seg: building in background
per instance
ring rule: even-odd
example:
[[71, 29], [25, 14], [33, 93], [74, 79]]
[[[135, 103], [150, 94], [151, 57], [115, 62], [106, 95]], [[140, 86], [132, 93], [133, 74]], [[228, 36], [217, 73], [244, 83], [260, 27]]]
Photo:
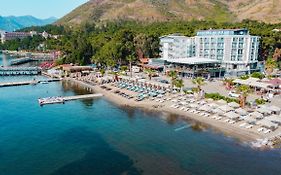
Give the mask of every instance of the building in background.
[[11, 40], [20, 39], [21, 39], [31, 36], [31, 33], [29, 32], [1, 32], [1, 42], [4, 43], [7, 41]]
[[[224, 71], [226, 75], [237, 76], [253, 72], [258, 70], [258, 57], [259, 45], [260, 37], [256, 36], [250, 36], [248, 29], [229, 29], [215, 30], [209, 29], [211, 30], [204, 30], [198, 31], [196, 37], [186, 37], [178, 34], [174, 34], [166, 36], [160, 38], [161, 49], [162, 53], [161, 54], [162, 58], [168, 62], [182, 67], [184, 66], [188, 67], [194, 71], [196, 67], [204, 68], [209, 68], [211, 63], [212, 67], [221, 68], [219, 71], [220, 73]], [[215, 76], [216, 72], [212, 75]]]

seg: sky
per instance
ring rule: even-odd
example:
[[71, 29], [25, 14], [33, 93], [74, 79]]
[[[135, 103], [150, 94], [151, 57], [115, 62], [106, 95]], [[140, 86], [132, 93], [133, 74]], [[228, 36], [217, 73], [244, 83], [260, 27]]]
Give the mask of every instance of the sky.
[[1, 1], [2, 1], [0, 5], [0, 16], [18, 16], [31, 15], [38, 18], [45, 18], [54, 17], [59, 18], [65, 15], [80, 5], [90, 0], [0, 0]]

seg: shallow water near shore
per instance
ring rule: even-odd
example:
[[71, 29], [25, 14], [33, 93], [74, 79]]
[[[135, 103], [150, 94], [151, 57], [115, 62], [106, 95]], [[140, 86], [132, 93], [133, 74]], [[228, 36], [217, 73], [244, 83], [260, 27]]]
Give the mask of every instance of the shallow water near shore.
[[[281, 175], [281, 149], [262, 151], [254, 150], [247, 146], [240, 143], [236, 140], [208, 130], [204, 131], [197, 131], [185, 126], [190, 124], [174, 115], [148, 112], [134, 108], [121, 108], [103, 98], [68, 102], [64, 104], [52, 105], [40, 107], [37, 101], [37, 97], [64, 96], [89, 93], [82, 88], [66, 82], [54, 82], [54, 83], [17, 87], [0, 88], [0, 174], [7, 175], [114, 175], [122, 174], [137, 175], [143, 174], [148, 175], [195, 175], [262, 175], [266, 174], [275, 175]], [[21, 80], [21, 77], [9, 77], [15, 80]]]

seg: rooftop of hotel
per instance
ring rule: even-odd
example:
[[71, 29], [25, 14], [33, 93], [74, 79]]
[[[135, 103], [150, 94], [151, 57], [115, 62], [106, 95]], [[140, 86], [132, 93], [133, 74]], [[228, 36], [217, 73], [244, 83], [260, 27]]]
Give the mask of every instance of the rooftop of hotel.
[[178, 58], [165, 60], [168, 62], [175, 63], [186, 64], [191, 65], [204, 64], [219, 63], [221, 62], [218, 60], [211, 59], [207, 58], [193, 57], [189, 57], [191, 58]]

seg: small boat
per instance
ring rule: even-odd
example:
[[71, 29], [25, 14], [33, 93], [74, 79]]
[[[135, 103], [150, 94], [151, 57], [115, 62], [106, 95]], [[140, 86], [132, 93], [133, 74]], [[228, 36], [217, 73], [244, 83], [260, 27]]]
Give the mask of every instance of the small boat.
[[46, 81], [42, 81], [41, 84], [48, 84], [48, 82]]

